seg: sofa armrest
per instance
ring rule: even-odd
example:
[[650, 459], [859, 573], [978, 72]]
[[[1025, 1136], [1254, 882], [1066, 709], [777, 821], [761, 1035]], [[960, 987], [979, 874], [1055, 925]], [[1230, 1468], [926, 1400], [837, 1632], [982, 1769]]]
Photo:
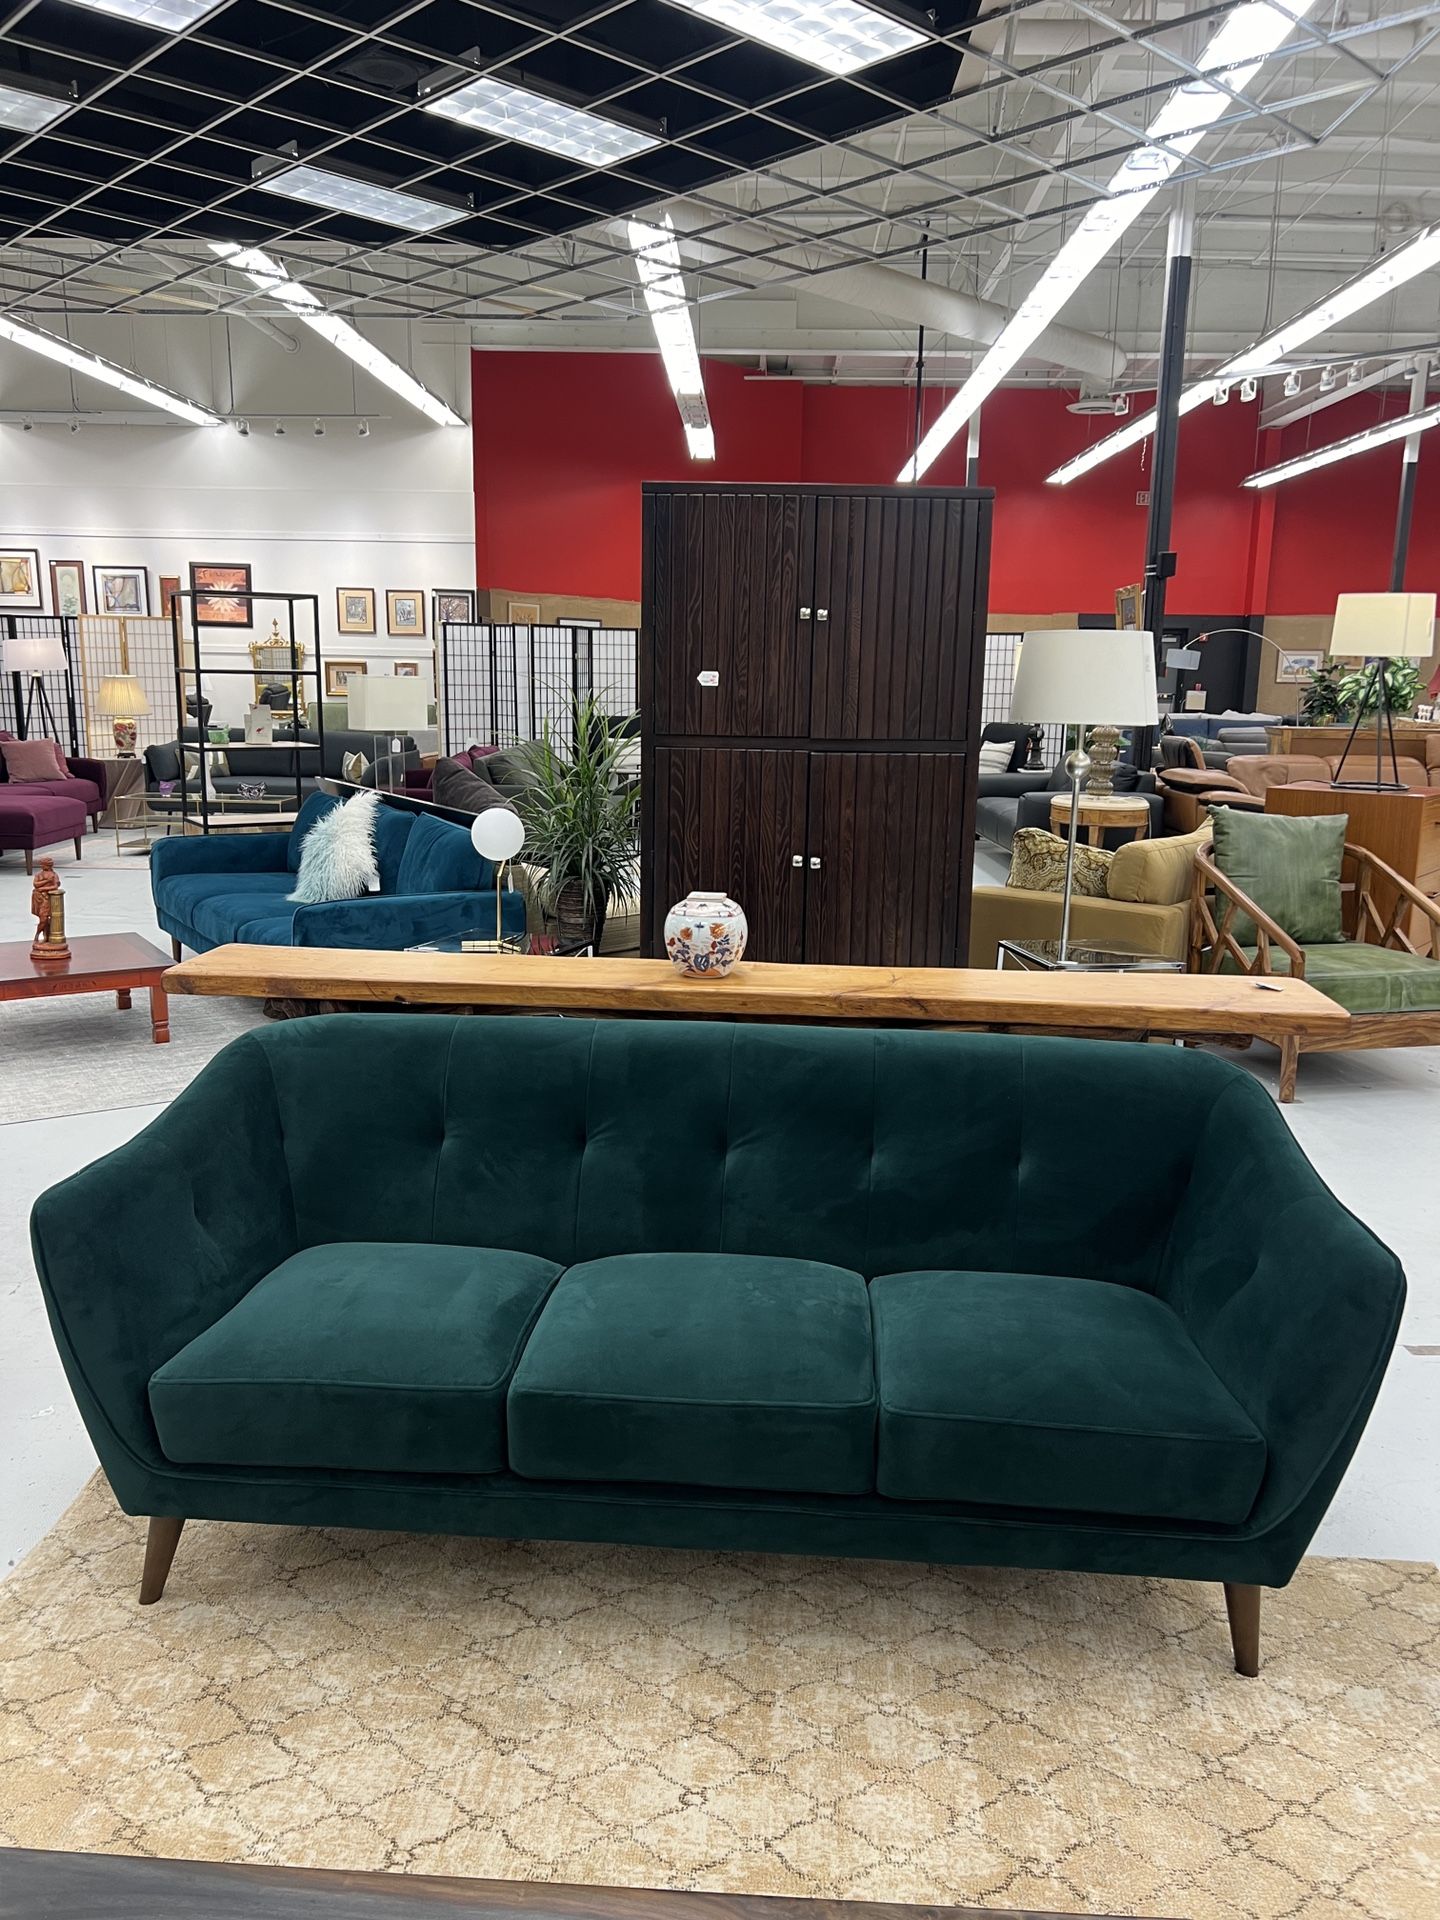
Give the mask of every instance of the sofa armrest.
[[[461, 890], [452, 892], [414, 895], [370, 894], [351, 900], [303, 906], [294, 915], [292, 941], [297, 946], [395, 950], [478, 928], [493, 937], [495, 918], [495, 891]], [[502, 895], [502, 931], [517, 938], [525, 932], [525, 909], [522, 894], [509, 888]]]
[[1038, 770], [980, 774], [978, 779], [977, 796], [983, 798], [1017, 798], [1022, 795], [1040, 791], [1048, 787], [1052, 776], [1050, 768]]
[[295, 1218], [272, 1072], [265, 1053], [250, 1035], [236, 1040], [138, 1136], [39, 1196], [30, 1219], [35, 1262], [58, 1349], [82, 1416], [121, 1505], [129, 1512], [184, 1512], [183, 1505], [154, 1505], [154, 1475], [175, 1470], [164, 1459], [149, 1410], [148, 1385], [153, 1372], [232, 1308], [256, 1282], [297, 1249]]
[[1314, 1171], [1263, 1086], [1237, 1070], [1217, 1097], [1197, 1136], [1189, 1184], [1172, 1230], [1156, 1290], [1182, 1318], [1190, 1338], [1266, 1439], [1269, 1460], [1250, 1528], [1273, 1526], [1296, 1517], [1300, 1554], [1338, 1484], [1380, 1384], [1397, 1332], [1405, 1295], [1405, 1278], [1397, 1257], [1337, 1200]]
[[65, 763], [71, 776], [89, 781], [97, 787], [103, 801], [106, 790], [105, 768], [100, 762], [84, 757], [66, 757]]
[[223, 833], [210, 835], [168, 836], [153, 843], [150, 861], [152, 884], [175, 874], [201, 872], [280, 872], [286, 869], [290, 837], [288, 833], [261, 834]]
[[[1072, 902], [1071, 941], [1099, 945], [1183, 962], [1186, 954], [1190, 915], [1189, 904], [1156, 905], [1077, 895]], [[996, 967], [999, 940], [1058, 940], [1064, 899], [1060, 893], [1007, 887], [977, 886], [972, 895], [968, 965], [980, 968]]]

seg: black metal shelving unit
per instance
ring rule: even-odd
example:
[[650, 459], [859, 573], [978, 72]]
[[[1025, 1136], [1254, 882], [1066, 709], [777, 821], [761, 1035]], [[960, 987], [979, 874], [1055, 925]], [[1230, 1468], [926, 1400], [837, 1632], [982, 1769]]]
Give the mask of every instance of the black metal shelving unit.
[[[276, 677], [290, 682], [292, 739], [251, 744], [266, 752], [291, 750], [294, 756], [294, 809], [297, 814], [303, 802], [302, 753], [314, 753], [322, 771], [324, 761], [323, 665], [321, 660], [319, 595], [252, 591], [228, 596], [247, 600], [253, 620], [256, 603], [268, 603], [285, 608], [285, 630], [279, 637], [288, 648], [289, 667]], [[199, 754], [208, 754], [244, 754], [245, 742], [209, 742], [204, 722], [206, 678], [241, 677], [254, 683], [254, 663], [243, 667], [205, 666], [200, 634], [214, 629], [202, 628], [196, 615], [196, 592], [186, 589], [176, 595], [173, 618], [174, 659], [177, 712], [180, 716], [180, 820], [208, 835], [212, 828], [212, 800], [207, 779], [200, 780], [197, 809], [193, 804], [185, 767], [186, 745], [183, 735], [187, 681], [195, 691]], [[301, 682], [315, 681], [315, 739], [301, 740], [298, 702]], [[297, 633], [297, 608], [309, 610], [310, 637]], [[296, 645], [306, 645], [313, 664], [301, 666]], [[193, 665], [185, 665], [184, 648], [188, 637]], [[225, 808], [215, 807], [217, 824], [224, 825]]]

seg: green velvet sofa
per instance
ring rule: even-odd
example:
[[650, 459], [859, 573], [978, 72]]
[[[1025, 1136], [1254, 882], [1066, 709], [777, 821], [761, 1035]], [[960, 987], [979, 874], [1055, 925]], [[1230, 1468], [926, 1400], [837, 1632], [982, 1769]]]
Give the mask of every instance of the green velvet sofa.
[[[1405, 1295], [1398, 1261], [1320, 1182], [1263, 1089], [1237, 1069], [1205, 1054], [1067, 1039], [725, 1024], [363, 1014], [296, 1021], [238, 1038], [140, 1136], [39, 1198], [32, 1222], [38, 1272], [69, 1381], [120, 1505], [152, 1520], [140, 1599], [158, 1599], [185, 1517], [1122, 1572], [1225, 1582], [1239, 1670], [1257, 1665], [1260, 1587], [1287, 1583], [1336, 1490], [1381, 1382]], [[1105, 1113], [1152, 1115], [1142, 1178], [1107, 1145]]]

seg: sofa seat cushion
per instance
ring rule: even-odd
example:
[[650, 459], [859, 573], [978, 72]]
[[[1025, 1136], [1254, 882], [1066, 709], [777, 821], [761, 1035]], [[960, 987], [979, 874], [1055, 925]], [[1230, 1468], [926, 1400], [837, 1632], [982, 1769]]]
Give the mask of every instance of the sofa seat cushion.
[[951, 1502], [1237, 1524], [1251, 1511], [1266, 1464], [1266, 1441], [1193, 1345], [1178, 1316], [1155, 1296], [1121, 1284], [1068, 1277], [933, 1270], [881, 1276], [870, 1284], [879, 1397], [878, 1491], [896, 1500]]
[[[1348, 941], [1305, 946], [1305, 980], [1353, 1015], [1440, 1011], [1440, 960], [1361, 942]], [[1273, 944], [1270, 948], [1270, 967], [1275, 974], [1289, 973], [1289, 956]], [[1228, 954], [1222, 962], [1222, 972], [1240, 971]], [[1254, 964], [1255, 948], [1244, 948], [1248, 964]]]
[[184, 923], [199, 926], [197, 916], [203, 908], [243, 896], [251, 900], [263, 896], [270, 912], [279, 911], [294, 883], [290, 872], [283, 870], [278, 872], [222, 871], [200, 871], [161, 876], [154, 884], [156, 904], [172, 917]]
[[148, 1391], [161, 1448], [175, 1462], [393, 1472], [484, 1474], [505, 1469], [505, 1395], [517, 1357], [559, 1267], [523, 1252], [432, 1244], [351, 1242], [312, 1247], [288, 1259], [257, 1283], [229, 1312], [153, 1373]]
[[[296, 906], [285, 898], [263, 890], [245, 891], [238, 890], [200, 900], [194, 910], [191, 922], [200, 935], [221, 944], [238, 939], [260, 944], [249, 929], [256, 924], [282, 918], [287, 926], [293, 921]], [[288, 936], [282, 944], [289, 944]]]
[[23, 785], [23, 791], [82, 802], [89, 812], [99, 811], [103, 804], [103, 798], [100, 790], [93, 781], [74, 776], [68, 776], [51, 780], [26, 781]]
[[518, 1367], [509, 1394], [509, 1449], [513, 1470], [529, 1478], [664, 1483], [795, 1492], [857, 1494], [873, 1490], [875, 1407], [869, 1312], [863, 1278], [843, 1268], [797, 1259], [677, 1251], [613, 1256], [570, 1267], [550, 1295]]

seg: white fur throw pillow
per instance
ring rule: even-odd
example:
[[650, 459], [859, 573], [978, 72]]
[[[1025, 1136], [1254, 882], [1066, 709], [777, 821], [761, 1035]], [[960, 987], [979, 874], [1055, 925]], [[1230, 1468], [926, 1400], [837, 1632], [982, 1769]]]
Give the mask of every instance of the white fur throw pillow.
[[376, 813], [380, 799], [374, 791], [359, 794], [327, 813], [308, 831], [302, 845], [296, 889], [286, 897], [295, 903], [314, 904], [360, 897], [379, 881], [375, 847]]

